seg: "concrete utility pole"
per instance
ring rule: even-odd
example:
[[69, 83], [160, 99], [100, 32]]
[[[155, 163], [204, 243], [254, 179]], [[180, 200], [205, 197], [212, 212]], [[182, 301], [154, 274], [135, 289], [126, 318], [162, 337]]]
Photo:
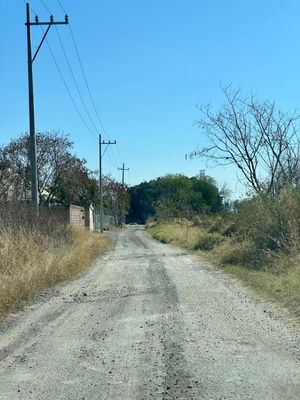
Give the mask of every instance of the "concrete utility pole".
[[[26, 3], [26, 22], [25, 24], [27, 28], [27, 46], [28, 68], [28, 83], [29, 105], [29, 121], [30, 143], [30, 152], [31, 174], [31, 193], [32, 205], [37, 215], [39, 213], [38, 196], [37, 162], [35, 122], [34, 109], [34, 101], [33, 78], [33, 68], [32, 70], [33, 63], [52, 25], [61, 25], [68, 24], [68, 17], [66, 14], [64, 22], [55, 22], [53, 17], [51, 14], [49, 22], [39, 22], [39, 18], [36, 14], [35, 18], [35, 22], [30, 22], [30, 7], [29, 3]], [[33, 57], [32, 58], [31, 39], [31, 31], [30, 27], [33, 25], [37, 26], [42, 25], [46, 25], [47, 29], [44, 34], [42, 39]]]
[[[124, 203], [125, 199], [123, 197], [122, 201], [122, 205], [121, 222], [121, 226], [122, 228], [125, 222], [125, 207]], [[123, 192], [125, 188], [124, 185], [124, 171], [129, 171], [129, 168], [125, 168], [124, 162], [122, 168], [118, 168], [118, 170], [122, 170], [122, 188]]]
[[[112, 141], [102, 141], [102, 138], [100, 133], [99, 138], [99, 178], [100, 198], [100, 230], [102, 234], [103, 232], [103, 215], [104, 217], [103, 208], [103, 189], [102, 170], [102, 159], [109, 145], [114, 144], [116, 144], [116, 140]], [[102, 144], [107, 145], [103, 153], [102, 155]]]

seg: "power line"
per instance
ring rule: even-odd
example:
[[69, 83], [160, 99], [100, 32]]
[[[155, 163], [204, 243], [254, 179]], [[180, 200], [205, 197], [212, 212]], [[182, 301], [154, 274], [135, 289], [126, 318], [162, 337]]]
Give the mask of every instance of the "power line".
[[[61, 79], [63, 83], [65, 89], [68, 94], [73, 105], [79, 117], [87, 129], [90, 134], [98, 141], [98, 139], [87, 123], [80, 110], [71, 92], [65, 79], [61, 69], [48, 40], [46, 38], [46, 42], [54, 63]], [[111, 158], [109, 152], [107, 155], [109, 159], [112, 166], [117, 170], [118, 167], [116, 161]], [[48, 12], [52, 14], [50, 9], [47, 6], [43, 0], [40, 0], [43, 5]], [[66, 52], [63, 46], [62, 41], [58, 33], [59, 38], [64, 52], [67, 60]], [[71, 66], [69, 62], [68, 63], [71, 74], [75, 81], [75, 77], [72, 71], [71, 73]], [[31, 11], [36, 14], [38, 13], [30, 6]], [[66, 14], [65, 10], [60, 2], [59, 3], [65, 14]], [[27, 1], [23, 0], [23, 1], [26, 6]], [[41, 28], [43, 34], [45, 33], [42, 27]], [[76, 81], [76, 86], [78, 86]], [[94, 127], [95, 129], [95, 125], [93, 123]]]
[[[79, 109], [74, 99], [65, 79], [56, 59], [52, 49], [47, 39], [46, 41], [48, 47], [54, 62], [61, 78], [65, 88], [77, 112], [80, 118], [88, 130], [91, 135], [96, 139], [98, 140], [97, 136], [96, 136], [90, 128]], [[112, 160], [108, 152], [107, 155], [111, 163], [115, 168], [116, 169], [118, 168], [116, 162]]]
[[[80, 118], [88, 130], [91, 135], [97, 139], [97, 136], [93, 132], [83, 116], [70, 90], [61, 70], [48, 40], [46, 40], [48, 47], [56, 67], [61, 78], [64, 86], [77, 112]], [[90, 121], [97, 133], [97, 129], [94, 124], [91, 118], [84, 101], [71, 66], [64, 47], [60, 36], [58, 31], [56, 28], [56, 32], [62, 48], [64, 56], [68, 65], [72, 78], [80, 98], [83, 105]], [[52, 14], [51, 10], [49, 8], [43, 0], [40, 1], [48, 12]]]
[[108, 136], [106, 131], [103, 125], [96, 107], [95, 104], [86, 76], [81, 59], [78, 49], [73, 32], [72, 28], [70, 25], [70, 30], [72, 39], [74, 46], [78, 59], [81, 70], [84, 80], [89, 96], [99, 123], [102, 128], [104, 132]]
[[[51, 14], [52, 14], [51, 10], [49, 9], [44, 0], [40, 0], [40, 1], [48, 12]], [[64, 14], [66, 14], [68, 13], [64, 11]]]
[[[54, 62], [61, 78], [67, 92], [79, 116], [91, 135], [96, 139], [98, 140], [97, 137], [91, 129], [84, 118], [79, 108], [74, 99], [61, 70], [56, 59], [53, 51], [48, 40], [46, 40], [48, 47]], [[116, 161], [112, 159], [109, 153], [107, 155], [113, 167], [116, 169], [118, 168], [117, 165]]]
[[[43, 0], [40, 0], [41, 2], [49, 13], [52, 14], [52, 13], [46, 4]], [[66, 11], [65, 14], [67, 14]]]
[[[91, 124], [95, 130], [96, 134], [98, 133], [98, 130], [94, 123], [94, 122], [87, 108], [86, 104], [84, 100], [78, 84], [70, 62], [68, 57], [60, 35], [58, 30], [56, 26], [55, 27], [56, 31], [62, 50], [71, 75], [73, 81], [80, 99], [89, 120]], [[51, 14], [51, 10], [49, 8], [46, 4], [44, 0], [40, 0], [43, 5], [47, 11]], [[67, 14], [63, 7], [60, 4], [65, 14]]]
[[68, 57], [59, 33], [57, 27], [54, 28], [56, 28], [56, 32], [59, 39], [60, 44], [63, 51], [64, 56], [66, 61], [71, 75], [79, 96], [82, 104], [85, 110], [89, 120], [91, 124], [94, 128], [97, 134], [98, 132], [98, 130], [94, 123], [94, 122], [88, 110], [84, 100], [78, 84], [77, 82], [72, 68]]
[[[70, 22], [69, 27], [73, 43], [78, 60], [80, 67], [89, 96], [96, 116], [101, 127], [103, 131], [109, 139], [111, 139], [110, 138], [102, 122], [94, 101], [92, 94], [83, 65], [78, 48], [75, 38], [71, 23]], [[61, 8], [64, 13], [66, 13], [66, 11], [62, 4], [60, 0], [57, 0], [57, 2]], [[122, 162], [122, 160], [119, 149], [118, 144], [116, 147], [120, 162]], [[112, 150], [112, 152], [114, 158], [114, 153]]]
[[[98, 121], [103, 131], [109, 139], [110, 138], [104, 127], [96, 107], [92, 94], [83, 65], [73, 31], [70, 22], [69, 24], [70, 31], [73, 44], [77, 57], [81, 71], [89, 97]], [[56, 30], [59, 41], [71, 75], [81, 101], [90, 122], [96, 132], [99, 132], [88, 110], [77, 82], [70, 62], [68, 57], [60, 35], [57, 29]], [[53, 52], [49, 43], [47, 42], [48, 46], [57, 69], [61, 77], [65, 87], [67, 91], [76, 110], [84, 124], [92, 135], [96, 138], [96, 137], [86, 122], [81, 113], [70, 91], [56, 60]], [[107, 155], [112, 165], [117, 169], [118, 167], [114, 152], [115, 151], [111, 150], [112, 158], [109, 153]], [[61, 2], [62, 1], [57, 0], [58, 5], [66, 15], [66, 11]], [[51, 14], [51, 11], [45, 3], [44, 0], [40, 0], [43, 5], [47, 11]], [[121, 163], [122, 162], [118, 145], [117, 150]]]
[[[108, 136], [108, 135], [103, 125], [96, 107], [87, 79], [83, 66], [83, 65], [79, 52], [78, 48], [73, 31], [71, 25], [69, 25], [72, 40], [81, 70], [84, 80], [91, 102], [93, 106], [94, 111], [97, 117], [99, 123], [102, 128], [103, 132]], [[64, 12], [64, 8], [61, 3], [60, 0], [56, 0]]]
[[[102, 122], [95, 104], [89, 84], [87, 78], [86, 74], [84, 70], [83, 65], [78, 48], [72, 28], [71, 24], [70, 23], [69, 27], [73, 43], [78, 60], [83, 77], [89, 96], [96, 116], [99, 123], [102, 129], [106, 136], [110, 139], [110, 137], [107, 132]], [[122, 161], [120, 155], [119, 149], [117, 144], [117, 149], [120, 159], [120, 161]], [[112, 149], [112, 154], [114, 158], [115, 158], [113, 150]], [[61, 1], [57, 0], [59, 3], [61, 6]], [[115, 162], [117, 164], [116, 159]], [[64, 10], [63, 6], [62, 9]]]
[[60, 0], [57, 0], [57, 1], [59, 5], [62, 9], [64, 13], [66, 13], [64, 8]]
[[95, 139], [97, 139], [97, 137], [93, 132], [82, 115], [76, 103], [68, 86], [61, 70], [56, 59], [49, 42], [46, 38], [46, 42], [51, 55], [54, 62], [56, 66], [58, 72], [61, 78], [65, 88], [77, 112], [80, 118], [88, 130]]

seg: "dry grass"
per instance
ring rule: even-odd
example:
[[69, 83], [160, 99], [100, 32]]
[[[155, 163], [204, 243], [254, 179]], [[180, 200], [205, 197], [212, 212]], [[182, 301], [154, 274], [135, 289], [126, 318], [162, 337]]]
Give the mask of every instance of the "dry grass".
[[[274, 301], [286, 307], [300, 320], [300, 254], [292, 255], [287, 255], [283, 253], [277, 253], [263, 254], [261, 258], [261, 264], [259, 264], [260, 258], [254, 245], [250, 240], [235, 240], [230, 237], [223, 237], [223, 240], [210, 241], [211, 225], [207, 224], [205, 229], [204, 224], [194, 226], [189, 226], [188, 229], [183, 225], [168, 222], [170, 223], [163, 223], [151, 224], [148, 228], [148, 232], [155, 238], [165, 243], [170, 243], [182, 248], [192, 250], [197, 250], [197, 254], [203, 258], [209, 261], [225, 272], [238, 279], [246, 286], [250, 288], [260, 295], [268, 300]], [[206, 241], [213, 244], [207, 248], [202, 248], [199, 252], [199, 237], [201, 242]]]
[[166, 243], [170, 243], [188, 250], [210, 250], [215, 247], [218, 243], [221, 243], [223, 239], [220, 234], [215, 232], [211, 233], [206, 230], [202, 227], [193, 225], [186, 221], [184, 222], [178, 222], [159, 224], [152, 224], [148, 225], [148, 232], [156, 239], [162, 242]]
[[175, 245], [181, 247], [192, 250], [198, 241], [199, 235], [199, 229], [195, 227], [180, 223], [181, 222], [177, 222], [170, 224], [167, 223], [163, 224], [152, 224], [148, 225], [148, 232], [156, 239], [164, 243], [170, 243]]
[[58, 225], [48, 233], [42, 232], [37, 229], [25, 229], [20, 227], [11, 229], [0, 229], [0, 317], [10, 312], [18, 309], [29, 299], [41, 291], [78, 274], [89, 267], [94, 257], [98, 254], [104, 253], [111, 246], [108, 238], [95, 233]]

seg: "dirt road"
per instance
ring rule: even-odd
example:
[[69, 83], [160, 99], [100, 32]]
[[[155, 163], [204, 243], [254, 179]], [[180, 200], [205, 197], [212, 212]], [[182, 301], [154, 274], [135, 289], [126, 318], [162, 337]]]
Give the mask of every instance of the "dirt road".
[[93, 269], [75, 281], [59, 287], [53, 293], [40, 296], [40, 300], [6, 322], [0, 327], [0, 400], [28, 399], [37, 400], [152, 399], [258, 400], [263, 399], [300, 400], [300, 359], [299, 336], [281, 320], [275, 318], [262, 302], [256, 300], [237, 284], [219, 273], [204, 267], [189, 256], [167, 245], [158, 243], [149, 238], [140, 227], [129, 227], [129, 231], [120, 233], [114, 250], [99, 261]]

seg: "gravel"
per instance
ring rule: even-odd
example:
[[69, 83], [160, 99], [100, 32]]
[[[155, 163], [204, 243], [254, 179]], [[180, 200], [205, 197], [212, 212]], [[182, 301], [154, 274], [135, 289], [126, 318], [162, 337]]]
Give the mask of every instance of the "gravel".
[[22, 312], [10, 317], [0, 325], [0, 400], [29, 399], [58, 400], [141, 399], [270, 400], [300, 400], [300, 352], [299, 329], [272, 306], [258, 299], [233, 280], [172, 247], [155, 241], [148, 237], [141, 226], [130, 226], [127, 231], [119, 233], [115, 249], [97, 261], [92, 269], [75, 280], [42, 295]]

